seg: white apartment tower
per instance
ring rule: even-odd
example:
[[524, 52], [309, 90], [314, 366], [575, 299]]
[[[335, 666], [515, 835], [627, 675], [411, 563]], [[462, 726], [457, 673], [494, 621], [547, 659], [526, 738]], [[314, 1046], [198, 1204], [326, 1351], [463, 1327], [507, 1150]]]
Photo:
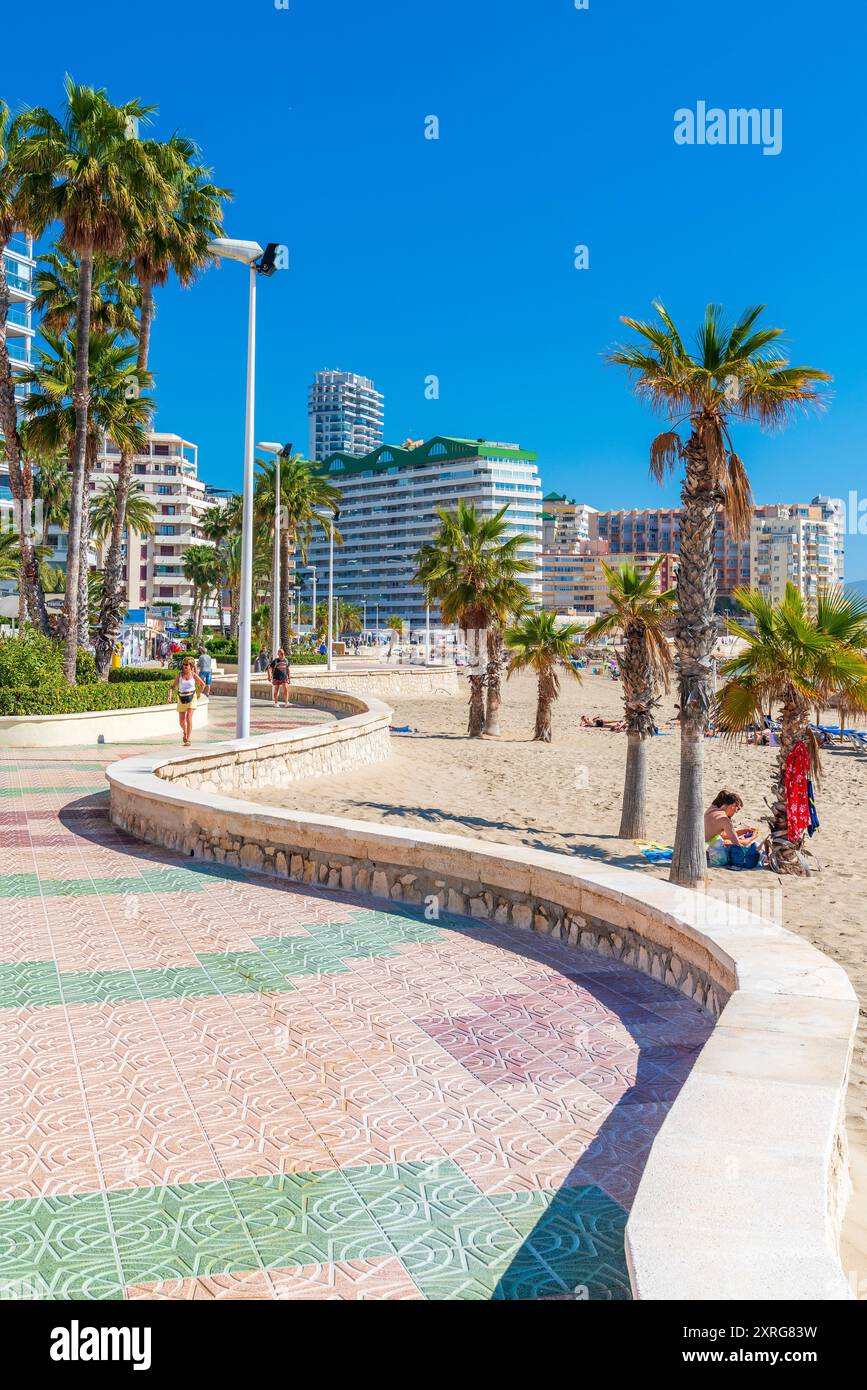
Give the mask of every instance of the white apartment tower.
[[[418, 630], [426, 621], [424, 591], [413, 580], [416, 553], [424, 542], [432, 538], [440, 524], [436, 508], [454, 509], [459, 499], [474, 503], [479, 514], [486, 518], [505, 506], [507, 533], [527, 536], [522, 552], [534, 568], [525, 578], [532, 602], [539, 604], [542, 537], [542, 490], [534, 454], [514, 444], [438, 436], [424, 442], [383, 446], [359, 459], [340, 452], [320, 462], [321, 469], [342, 492], [338, 527], [344, 541], [334, 552], [335, 591], [342, 599], [361, 608], [365, 602], [368, 628], [394, 615]], [[328, 570], [328, 544], [319, 533], [308, 549], [308, 563], [298, 569], [305, 583], [305, 602], [311, 597], [311, 565], [316, 567], [318, 599], [324, 596]], [[431, 622], [438, 622], [438, 612], [431, 608]]]
[[321, 461], [338, 452], [353, 456], [365, 455], [379, 446], [383, 440], [383, 395], [375, 389], [373, 381], [357, 374], [333, 370], [316, 371], [309, 391], [308, 410], [310, 434], [309, 454], [310, 460]]
[[794, 584], [805, 600], [814, 602], [820, 590], [842, 582], [844, 577], [841, 524], [829, 499], [818, 499], [815, 504], [778, 505], [759, 509], [753, 518], [750, 535], [750, 586], [759, 590], [772, 602], [778, 603], [784, 598], [786, 583]]
[[[179, 604], [184, 614], [192, 603], [192, 586], [183, 576], [183, 555], [189, 544], [208, 544], [201, 534], [200, 519], [209, 506], [226, 502], [228, 494], [209, 492], [198, 474], [198, 446], [174, 433], [150, 432], [145, 451], [133, 460], [133, 477], [155, 509], [155, 533], [151, 538], [128, 532], [123, 545], [127, 603], [131, 609], [146, 607], [156, 616], [170, 616], [172, 604]], [[109, 478], [118, 476], [120, 454], [118, 448], [105, 438], [89, 477], [91, 497], [101, 490]], [[65, 564], [66, 535], [49, 533], [49, 543], [56, 543], [55, 558]]]

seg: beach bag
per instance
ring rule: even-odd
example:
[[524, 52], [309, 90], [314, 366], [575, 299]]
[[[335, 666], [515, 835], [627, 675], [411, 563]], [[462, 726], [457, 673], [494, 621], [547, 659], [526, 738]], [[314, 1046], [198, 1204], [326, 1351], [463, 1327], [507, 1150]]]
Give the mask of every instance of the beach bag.
[[760, 860], [759, 848], [753, 844], [748, 846], [738, 845], [728, 846], [729, 860], [729, 867], [737, 870], [758, 868]]

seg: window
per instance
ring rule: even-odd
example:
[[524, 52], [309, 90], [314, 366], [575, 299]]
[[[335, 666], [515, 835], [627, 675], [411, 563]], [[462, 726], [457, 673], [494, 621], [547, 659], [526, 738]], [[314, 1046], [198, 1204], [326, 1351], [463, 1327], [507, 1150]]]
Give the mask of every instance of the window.
[[390, 450], [385, 450], [380, 453], [378, 461], [381, 462], [389, 462], [393, 461], [393, 455]]

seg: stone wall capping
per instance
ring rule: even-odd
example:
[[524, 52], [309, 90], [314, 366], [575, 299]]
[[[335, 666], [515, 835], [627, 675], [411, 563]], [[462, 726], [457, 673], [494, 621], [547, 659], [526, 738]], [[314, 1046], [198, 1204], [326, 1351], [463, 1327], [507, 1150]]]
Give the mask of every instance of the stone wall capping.
[[625, 1245], [633, 1292], [640, 1299], [845, 1299], [853, 1296], [839, 1265], [837, 1243], [848, 1186], [843, 1105], [858, 1010], [854, 990], [842, 969], [813, 946], [745, 907], [681, 889], [654, 877], [543, 850], [263, 806], [254, 799], [257, 786], [288, 782], [388, 757], [390, 711], [381, 702], [332, 689], [292, 687], [303, 700], [336, 712], [334, 722], [171, 756], [130, 758], [108, 767], [112, 821], [141, 837], [217, 863], [246, 865], [256, 872], [416, 905], [435, 899], [444, 910], [562, 939], [596, 955], [599, 970], [624, 962], [696, 1000], [720, 1019], [681, 1088], [651, 1148], [628, 1221]]

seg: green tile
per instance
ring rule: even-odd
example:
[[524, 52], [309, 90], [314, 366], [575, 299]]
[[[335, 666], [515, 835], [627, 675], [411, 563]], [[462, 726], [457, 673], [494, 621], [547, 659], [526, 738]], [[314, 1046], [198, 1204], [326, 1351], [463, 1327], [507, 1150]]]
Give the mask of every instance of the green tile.
[[113, 1241], [105, 1198], [101, 1193], [87, 1195], [29, 1199], [0, 1203], [0, 1299], [17, 1299], [29, 1296], [50, 1299], [120, 1299], [123, 1295], [123, 1284]]
[[202, 962], [203, 972], [216, 990], [226, 995], [272, 992], [292, 992], [295, 988], [287, 979], [285, 973], [261, 953], [257, 952], [202, 953], [198, 958]]
[[127, 1190], [108, 1193], [108, 1203], [125, 1283], [142, 1283], [248, 1271], [260, 1268], [260, 1262], [245, 1225], [224, 1181]]
[[237, 1202], [260, 1257], [268, 1268], [278, 1268], [355, 1259], [369, 1259], [391, 1255], [391, 1247], [378, 1225], [339, 1170], [314, 1173], [286, 1174], [260, 1178], [232, 1180], [228, 1185]]
[[53, 961], [28, 961], [11, 963], [0, 963], [0, 1008], [25, 1008], [58, 1005], [62, 1003], [61, 978]]

